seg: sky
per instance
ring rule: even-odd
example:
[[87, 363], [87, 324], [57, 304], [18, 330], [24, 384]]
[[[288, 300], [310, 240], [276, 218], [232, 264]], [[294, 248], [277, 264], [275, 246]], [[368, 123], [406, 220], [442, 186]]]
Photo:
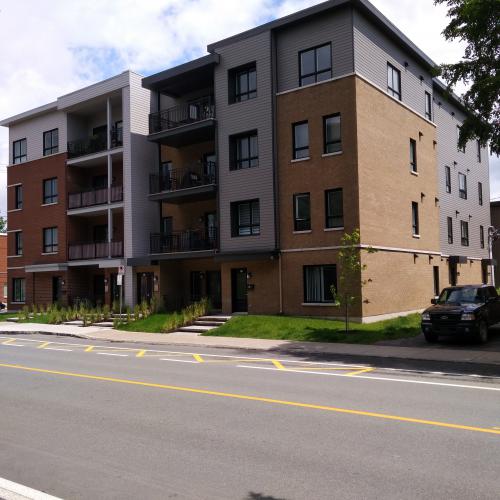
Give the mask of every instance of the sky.
[[[0, 0], [0, 119], [10, 116], [55, 100], [60, 96], [129, 69], [146, 76], [205, 54], [208, 44], [274, 19], [321, 2], [317, 0], [249, 0], [245, 2], [230, 0], [51, 0], [49, 9], [46, 1], [32, 0]], [[373, 4], [429, 56], [437, 63], [457, 62], [463, 54], [464, 44], [456, 42], [446, 42], [441, 34], [448, 21], [445, 6], [434, 6], [433, 0], [371, 0]], [[0, 215], [6, 215], [6, 166], [8, 162], [8, 130], [0, 126]], [[491, 198], [500, 198], [500, 158], [490, 157]], [[465, 90], [463, 86], [456, 89], [459, 94]]]

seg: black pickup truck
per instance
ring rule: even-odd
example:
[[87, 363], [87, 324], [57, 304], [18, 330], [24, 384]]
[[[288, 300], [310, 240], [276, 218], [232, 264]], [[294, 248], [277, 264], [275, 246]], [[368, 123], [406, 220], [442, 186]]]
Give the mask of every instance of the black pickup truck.
[[427, 342], [437, 342], [440, 336], [462, 336], [472, 338], [482, 343], [486, 342], [488, 338], [488, 327], [500, 321], [500, 299], [495, 288], [487, 285], [464, 285], [445, 288], [441, 293], [438, 299], [432, 299], [433, 306], [429, 307], [422, 313], [421, 322], [421, 328]]

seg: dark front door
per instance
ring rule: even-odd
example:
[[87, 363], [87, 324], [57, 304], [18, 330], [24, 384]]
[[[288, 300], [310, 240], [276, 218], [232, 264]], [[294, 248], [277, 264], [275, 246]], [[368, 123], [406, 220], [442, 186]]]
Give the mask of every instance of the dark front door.
[[437, 266], [433, 266], [433, 272], [434, 290], [434, 294], [436, 297], [439, 296], [440, 292], [439, 273], [439, 267]]
[[449, 265], [449, 282], [451, 286], [456, 286], [457, 284], [457, 264], [455, 263], [450, 262]]
[[59, 277], [54, 276], [53, 278], [52, 276], [52, 302], [55, 303], [59, 303], [61, 298], [61, 278]]
[[207, 281], [206, 283], [207, 287], [207, 295], [210, 301], [212, 309], [217, 310], [222, 310], [221, 287], [221, 275], [220, 271], [209, 271], [206, 273]]
[[105, 301], [105, 290], [104, 275], [94, 275], [93, 289], [94, 293], [94, 301], [97, 306], [102, 306]]
[[239, 268], [231, 270], [232, 294], [232, 312], [247, 312], [248, 308], [247, 297], [247, 268]]
[[137, 273], [137, 299], [139, 303], [143, 301], [147, 301], [147, 302], [151, 301], [153, 294], [153, 287], [154, 273]]

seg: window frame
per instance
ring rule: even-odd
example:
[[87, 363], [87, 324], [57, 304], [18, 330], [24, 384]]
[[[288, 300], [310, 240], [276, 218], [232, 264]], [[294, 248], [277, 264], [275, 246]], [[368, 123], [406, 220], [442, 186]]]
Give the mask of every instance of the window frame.
[[[258, 135], [257, 129], [239, 134], [231, 135], [229, 139], [230, 144], [230, 171], [238, 170], [242, 170], [250, 168], [255, 168], [259, 166], [259, 158]], [[238, 158], [238, 153], [240, 148], [238, 144], [243, 140], [248, 141], [248, 150], [249, 156], [245, 158]], [[251, 148], [251, 142], [253, 138], [255, 138], [257, 155], [252, 157]], [[248, 162], [248, 166], [243, 166], [244, 162]], [[255, 164], [251, 165], [253, 161]]]
[[448, 244], [453, 244], [454, 239], [453, 230], [453, 218], [451, 217], [447, 217], [447, 228]]
[[23, 187], [21, 183], [20, 185], [18, 185], [14, 186], [14, 209], [17, 210], [22, 210], [23, 208], [24, 203], [23, 196]]
[[445, 187], [446, 193], [451, 193], [451, 169], [449, 166], [445, 166]]
[[[47, 254], [58, 253], [58, 226], [51, 226], [53, 227], [42, 228], [42, 244], [43, 254]], [[51, 235], [50, 239], [50, 243], [47, 243], [46, 238], [46, 233]], [[55, 239], [54, 237], [55, 234]]]
[[417, 173], [417, 143], [415, 139], [410, 138], [410, 168], [412, 172]]
[[480, 225], [480, 248], [483, 249], [485, 248], [484, 228], [484, 226]]
[[[51, 177], [53, 178], [44, 179], [42, 182], [42, 204], [45, 205], [58, 203], [58, 177]], [[46, 185], [50, 182], [51, 189], [49, 194], [46, 193]], [[53, 188], [55, 184], [55, 195]]]
[[[458, 173], [458, 178], [459, 196], [462, 200], [463, 199], [467, 200], [467, 176], [461, 172]], [[463, 187], [462, 189], [461, 183], [461, 179], [463, 179]]]
[[[332, 46], [331, 42], [327, 42], [310, 48], [299, 51], [298, 56], [299, 82], [299, 87], [310, 85], [320, 82], [330, 80], [332, 77], [332, 71], [333, 67], [332, 60]], [[318, 66], [317, 51], [324, 47], [329, 47], [329, 58], [330, 64], [329, 68], [324, 70], [318, 71]], [[312, 51], [314, 52], [314, 70], [312, 73], [302, 74], [302, 55], [306, 53]], [[326, 74], [328, 71], [329, 77], [325, 79], [318, 80], [318, 75]], [[303, 80], [313, 77], [314, 75], [314, 82], [307, 83], [303, 83]]]
[[[325, 190], [325, 229], [340, 229], [344, 227], [343, 197], [343, 188], [335, 188], [333, 189]], [[330, 208], [334, 208], [330, 205], [330, 201], [329, 194], [340, 193], [342, 203], [341, 204], [341, 211], [340, 215], [330, 214]], [[341, 225], [334, 225], [333, 222], [334, 219], [338, 219], [341, 218]]]
[[[325, 278], [324, 273], [326, 269], [333, 271], [334, 275], [333, 285], [337, 288], [337, 264], [321, 264], [319, 265], [303, 265], [303, 296], [304, 304], [334, 304], [333, 296], [329, 298], [331, 295], [329, 287], [326, 290], [325, 283]], [[320, 300], [313, 300], [309, 298], [308, 289], [308, 269], [320, 268], [322, 292], [322, 296]]]
[[[302, 193], [297, 193], [293, 195], [293, 207], [294, 229], [295, 232], [310, 231], [311, 229], [311, 207], [310, 192], [304, 192]], [[301, 197], [306, 198], [308, 203], [308, 217], [304, 218], [299, 218], [299, 207], [298, 202]], [[300, 225], [303, 224], [303, 226]]]
[[[27, 162], [27, 138], [24, 138], [13, 141], [12, 146], [12, 150], [13, 156], [12, 158], [13, 164], [18, 164], [22, 163]], [[16, 147], [18, 144], [20, 150], [18, 155], [16, 155]], [[23, 152], [23, 148], [22, 147], [24, 144], [24, 154]]]
[[18, 256], [22, 256], [24, 251], [23, 244], [23, 232], [21, 231], [15, 231], [14, 234], [14, 255]]
[[[228, 72], [229, 88], [229, 103], [232, 104], [243, 102], [257, 98], [257, 74], [256, 61], [230, 69]], [[240, 79], [242, 75], [246, 75], [247, 90], [243, 92], [239, 89]], [[255, 73], [255, 88], [250, 89], [250, 73]]]
[[[59, 139], [58, 128], [56, 128], [43, 132], [43, 156], [47, 156], [49, 155], [58, 153]], [[46, 137], [49, 133], [50, 135], [50, 147], [46, 147]], [[54, 131], [56, 134], [56, 141], [55, 146], [53, 141], [54, 135]]]
[[[260, 236], [260, 199], [251, 199], [249, 200], [245, 200], [233, 202], [231, 204], [231, 237], [243, 237]], [[248, 225], [240, 225], [240, 207], [245, 204], [249, 204], [250, 221]], [[254, 204], [256, 204], [258, 212], [258, 221], [254, 223]], [[241, 228], [248, 228], [250, 232], [247, 234], [241, 234]]]
[[[396, 98], [400, 101], [402, 101], [402, 90], [401, 71], [394, 66], [394, 65], [387, 61], [387, 91], [392, 97]], [[395, 89], [391, 86], [394, 82], [394, 71], [398, 75], [399, 85], [399, 89]], [[393, 71], [392, 72], [391, 83], [389, 80], [389, 70]]]
[[478, 181], [478, 201], [480, 206], [484, 205], [483, 204], [483, 195], [482, 182]]
[[[341, 112], [323, 116], [323, 155], [333, 154], [337, 154], [342, 152], [342, 125]], [[327, 142], [327, 124], [328, 120], [333, 119], [338, 117], [339, 123], [338, 122], [339, 129], [339, 139], [336, 141]], [[333, 145], [335, 148], [336, 144], [339, 148], [339, 149], [332, 151], [328, 151], [328, 147]]]
[[420, 236], [419, 217], [419, 211], [418, 202], [412, 202], [412, 235], [415, 236]]
[[430, 93], [426, 91], [425, 92], [425, 116], [428, 120], [432, 121], [432, 97]]
[[[297, 122], [292, 124], [292, 129], [293, 159], [296, 160], [306, 159], [309, 158], [309, 151], [310, 147], [309, 138], [309, 132], [308, 119], [303, 121]], [[297, 142], [296, 131], [297, 127], [304, 126], [305, 124], [307, 127], [307, 146], [303, 146], [297, 147]], [[297, 154], [303, 151], [307, 151], [307, 154], [304, 156], [300, 156]]]
[[464, 246], [468, 247], [469, 245], [469, 231], [468, 222], [466, 221], [461, 220], [460, 222], [461, 236], [461, 245]]
[[[14, 277], [12, 280], [12, 303], [24, 303], [26, 299], [26, 293], [25, 278], [19, 277]], [[17, 292], [21, 293], [19, 296]], [[18, 286], [15, 285], [20, 285]]]

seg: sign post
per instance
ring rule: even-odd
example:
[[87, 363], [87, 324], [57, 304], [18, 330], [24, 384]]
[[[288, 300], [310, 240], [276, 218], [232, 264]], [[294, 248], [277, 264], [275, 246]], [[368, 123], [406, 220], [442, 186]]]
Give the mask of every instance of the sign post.
[[122, 315], [123, 295], [123, 279], [125, 272], [125, 266], [121, 265], [119, 267], [118, 265], [117, 286], [121, 287], [120, 288], [120, 312], [119, 310], [120, 316], [120, 323], [122, 319]]

